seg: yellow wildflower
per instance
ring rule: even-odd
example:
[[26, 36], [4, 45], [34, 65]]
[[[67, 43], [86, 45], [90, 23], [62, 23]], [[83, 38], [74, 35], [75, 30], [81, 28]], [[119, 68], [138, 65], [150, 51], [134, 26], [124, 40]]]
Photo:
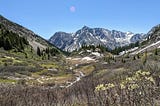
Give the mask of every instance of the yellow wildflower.
[[103, 85], [105, 84], [99, 84], [95, 89], [95, 91], [100, 91], [103, 90], [101, 91], [106, 90], [106, 87]]
[[121, 89], [125, 89], [126, 88], [124, 84], [125, 83], [120, 83], [120, 87]]
[[115, 87], [115, 85], [113, 83], [109, 83], [105, 85], [107, 90], [108, 89]]
[[147, 80], [151, 82], [155, 83], [155, 82], [152, 76], [145, 78]]
[[139, 88], [138, 84], [131, 84], [128, 89], [131, 90], [135, 90], [133, 89]]

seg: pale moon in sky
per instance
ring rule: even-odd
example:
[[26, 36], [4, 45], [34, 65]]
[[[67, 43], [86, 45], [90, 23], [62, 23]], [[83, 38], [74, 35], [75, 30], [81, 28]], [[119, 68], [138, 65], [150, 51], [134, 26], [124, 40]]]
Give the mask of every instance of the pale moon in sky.
[[71, 12], [75, 12], [76, 10], [75, 6], [71, 6], [70, 9]]

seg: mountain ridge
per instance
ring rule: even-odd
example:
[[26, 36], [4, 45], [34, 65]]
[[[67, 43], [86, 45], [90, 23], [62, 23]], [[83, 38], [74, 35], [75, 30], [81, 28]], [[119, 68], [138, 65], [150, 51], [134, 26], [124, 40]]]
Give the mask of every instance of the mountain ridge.
[[65, 51], [73, 52], [71, 51], [78, 49], [84, 45], [102, 45], [108, 48], [113, 49], [116, 47], [121, 46], [125, 46], [131, 44], [129, 43], [134, 43], [143, 39], [147, 36], [146, 35], [142, 33], [138, 34], [135, 34], [131, 32], [123, 32], [115, 30], [110, 30], [103, 28], [91, 28], [87, 26], [83, 26], [82, 28], [78, 30], [74, 33], [68, 33], [60, 31], [61, 32], [56, 32], [49, 40], [49, 42], [53, 44], [59, 48]]

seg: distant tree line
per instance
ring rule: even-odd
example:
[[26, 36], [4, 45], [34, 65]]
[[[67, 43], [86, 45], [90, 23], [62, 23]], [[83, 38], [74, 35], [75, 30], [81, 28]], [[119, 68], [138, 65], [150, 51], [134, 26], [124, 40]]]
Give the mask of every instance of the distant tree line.
[[51, 48], [47, 47], [46, 49], [40, 49], [40, 47], [37, 47], [37, 55], [41, 57], [43, 58], [41, 59], [45, 59], [47, 56], [49, 60], [50, 58], [50, 56], [56, 56], [56, 55], [61, 53], [55, 48]]
[[102, 53], [109, 50], [104, 46], [99, 44], [99, 45], [96, 46], [92, 45], [82, 45], [81, 49], [85, 50], [89, 50], [96, 51], [96, 49], [99, 49], [101, 53], [102, 51]]
[[132, 48], [137, 47], [140, 45], [138, 40], [136, 43], [132, 43], [126, 46], [121, 47], [117, 47], [114, 49], [113, 50], [102, 45], [96, 45], [98, 46], [92, 45], [82, 45], [82, 46], [80, 50], [82, 50], [82, 49], [85, 50], [90, 50], [94, 51], [98, 48], [100, 51], [100, 52], [104, 53], [102, 52], [111, 52], [113, 54], [117, 55], [121, 52]]
[[121, 52], [135, 47], [139, 47], [139, 41], [135, 42], [137, 43], [132, 43], [126, 46], [120, 47], [116, 47], [115, 49], [111, 50], [109, 50], [111, 53], [117, 55]]

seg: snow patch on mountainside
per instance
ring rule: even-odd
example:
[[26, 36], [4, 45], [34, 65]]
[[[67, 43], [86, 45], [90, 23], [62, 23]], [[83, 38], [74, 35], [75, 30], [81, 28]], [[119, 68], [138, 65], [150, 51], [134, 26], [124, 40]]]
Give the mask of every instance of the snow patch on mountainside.
[[90, 57], [85, 57], [81, 59], [83, 60], [81, 61], [95, 61], [95, 59], [93, 59]]
[[91, 54], [96, 56], [99, 57], [101, 56], [101, 54], [97, 52], [92, 52]]
[[76, 32], [71, 34], [72, 33], [59, 32], [55, 33], [49, 40], [49, 42], [53, 44], [59, 48], [66, 51], [72, 52], [74, 50], [81, 48], [83, 44], [88, 45], [102, 45], [108, 48], [113, 49], [116, 47], [121, 46], [125, 46], [131, 44], [129, 43], [134, 43], [142, 39], [144, 35], [145, 34], [135, 34], [131, 32], [123, 32], [114, 30], [110, 30], [102, 28], [90, 28], [86, 26], [84, 26], [84, 27]]
[[127, 53], [132, 52], [138, 49], [138, 47], [134, 47], [134, 48], [124, 51], [120, 52], [119, 55], [120, 56], [121, 56]]
[[148, 50], [158, 47], [160, 47], [160, 41], [158, 41], [156, 42], [151, 44], [142, 49], [141, 49], [138, 51], [131, 53], [133, 54], [137, 54], [145, 51]]

